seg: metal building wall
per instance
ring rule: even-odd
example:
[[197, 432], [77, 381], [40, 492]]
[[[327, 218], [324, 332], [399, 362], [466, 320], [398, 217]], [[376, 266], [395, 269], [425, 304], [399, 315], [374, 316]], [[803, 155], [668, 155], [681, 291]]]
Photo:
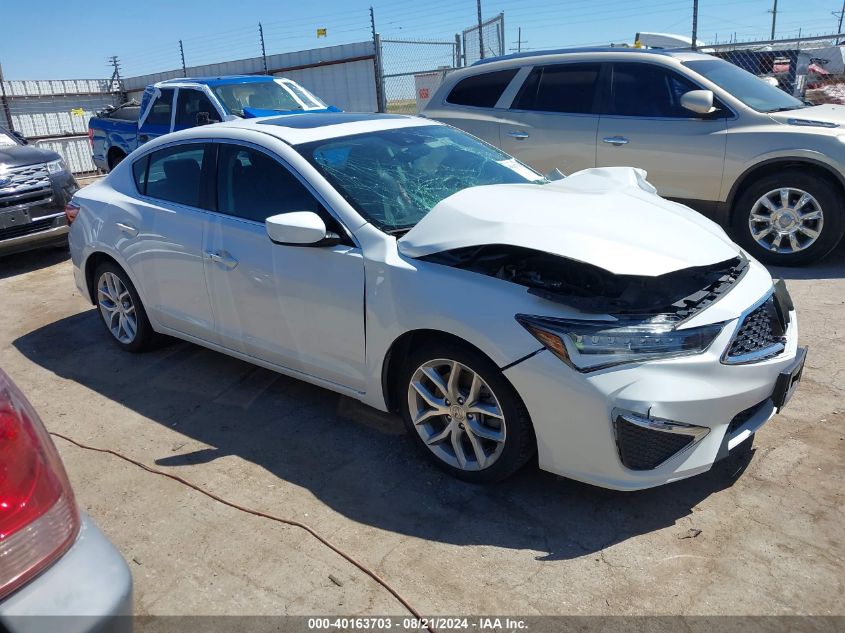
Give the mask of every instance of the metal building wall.
[[[369, 41], [267, 56], [267, 67], [271, 75], [290, 77], [330, 104], [348, 111], [377, 111], [373, 42]], [[202, 77], [245, 74], [262, 74], [264, 70], [262, 57], [245, 59], [186, 68], [188, 77]], [[123, 82], [129, 97], [139, 99], [144, 88], [151, 83], [183, 77], [182, 69], [127, 78]]]

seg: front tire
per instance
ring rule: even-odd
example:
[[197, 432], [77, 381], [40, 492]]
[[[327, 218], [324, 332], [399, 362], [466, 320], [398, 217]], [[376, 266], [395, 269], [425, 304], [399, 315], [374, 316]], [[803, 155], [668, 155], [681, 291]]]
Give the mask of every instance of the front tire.
[[811, 172], [789, 169], [765, 177], [751, 184], [738, 198], [734, 208], [732, 224], [735, 238], [749, 253], [762, 262], [774, 265], [800, 265], [819, 260], [834, 249], [845, 233], [845, 202], [841, 191], [830, 181]]
[[536, 452], [536, 442], [527, 410], [516, 392], [495, 364], [479, 352], [467, 346], [449, 342], [440, 342], [420, 347], [409, 354], [400, 378], [398, 399], [407, 429], [413, 441], [425, 455], [439, 467], [457, 478], [476, 483], [488, 483], [502, 480], [516, 473]]
[[96, 294], [96, 302], [101, 320], [113, 341], [124, 350], [132, 352], [142, 352], [151, 347], [155, 334], [150, 324], [142, 303], [134, 286], [125, 271], [113, 262], [107, 262], [100, 265], [95, 272]]

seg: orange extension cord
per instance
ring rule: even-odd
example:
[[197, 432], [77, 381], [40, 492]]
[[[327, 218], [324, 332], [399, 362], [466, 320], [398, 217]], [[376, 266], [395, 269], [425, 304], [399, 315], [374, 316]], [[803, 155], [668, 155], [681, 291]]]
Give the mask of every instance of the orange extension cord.
[[[307, 532], [321, 543], [345, 559], [379, 584], [393, 596], [418, 620], [425, 621], [422, 615], [396, 590], [384, 579], [364, 564], [360, 562], [306, 524], [294, 520], [282, 518], [242, 506], [205, 490], [199, 486], [178, 476], [149, 466], [141, 462], [110, 449], [96, 447], [84, 444], [58, 432], [50, 431], [51, 435], [58, 437], [82, 449], [109, 454], [134, 465], [148, 472], [169, 478], [182, 484], [224, 505], [249, 514], [299, 528]], [[430, 633], [437, 633], [432, 626], [428, 624], [427, 629]]]

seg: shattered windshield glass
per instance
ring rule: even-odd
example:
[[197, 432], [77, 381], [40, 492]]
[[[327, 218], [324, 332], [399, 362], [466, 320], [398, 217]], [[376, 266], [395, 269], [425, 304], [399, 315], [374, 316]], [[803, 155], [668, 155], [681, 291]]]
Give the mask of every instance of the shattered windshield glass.
[[297, 148], [365, 218], [386, 232], [397, 233], [410, 229], [426, 215], [437, 203], [459, 191], [473, 186], [513, 183], [545, 182], [543, 177], [508, 155], [481, 141], [452, 128], [441, 126], [423, 126], [385, 130], [304, 144]]

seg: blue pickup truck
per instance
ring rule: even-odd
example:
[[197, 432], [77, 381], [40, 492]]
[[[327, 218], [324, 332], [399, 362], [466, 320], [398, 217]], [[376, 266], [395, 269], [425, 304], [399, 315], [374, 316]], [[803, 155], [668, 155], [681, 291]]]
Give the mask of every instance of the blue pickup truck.
[[229, 76], [224, 77], [191, 79], [187, 78], [167, 80], [148, 86], [144, 91], [140, 106], [129, 104], [100, 113], [89, 120], [89, 134], [94, 162], [101, 170], [110, 171], [134, 149], [151, 139], [170, 132], [209, 123], [241, 118], [248, 118], [311, 111], [340, 111], [328, 105], [292, 80], [269, 76]]

